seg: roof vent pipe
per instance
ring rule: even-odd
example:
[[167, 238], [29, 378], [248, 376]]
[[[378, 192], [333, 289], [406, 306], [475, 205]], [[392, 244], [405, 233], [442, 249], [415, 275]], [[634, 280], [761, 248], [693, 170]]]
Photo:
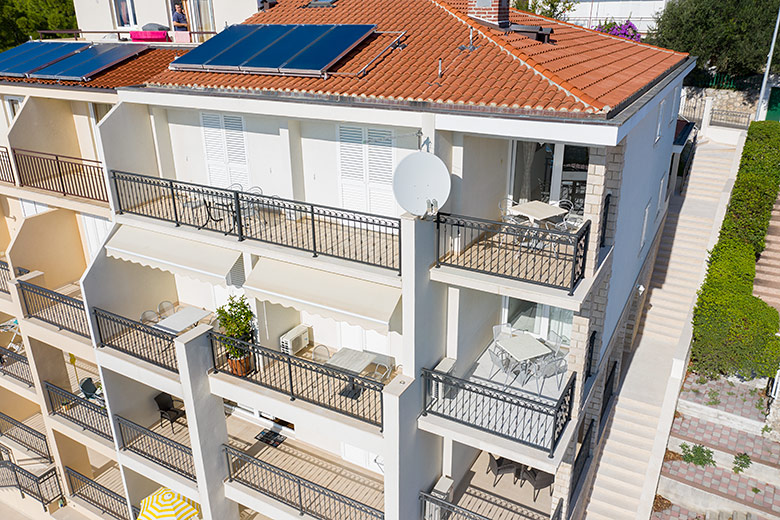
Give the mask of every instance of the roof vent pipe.
[[549, 43], [550, 37], [553, 33], [553, 28], [549, 27], [536, 26], [526, 25], [512, 24], [510, 28], [512, 31], [540, 42]]
[[468, 8], [467, 15], [479, 21], [504, 29], [510, 28], [509, 15], [509, 0], [468, 0]]

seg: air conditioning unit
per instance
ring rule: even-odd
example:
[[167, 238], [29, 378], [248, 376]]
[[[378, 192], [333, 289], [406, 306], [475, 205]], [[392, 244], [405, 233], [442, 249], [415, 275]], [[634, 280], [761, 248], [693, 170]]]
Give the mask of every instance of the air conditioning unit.
[[297, 354], [302, 349], [309, 345], [310, 341], [309, 326], [304, 324], [300, 324], [287, 332], [280, 337], [280, 347], [282, 352], [286, 354], [293, 355]]

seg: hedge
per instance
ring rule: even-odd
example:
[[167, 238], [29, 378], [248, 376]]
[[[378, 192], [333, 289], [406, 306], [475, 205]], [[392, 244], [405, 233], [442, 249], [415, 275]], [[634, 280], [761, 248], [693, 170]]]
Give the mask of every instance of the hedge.
[[725, 375], [739, 375], [745, 378], [774, 376], [780, 364], [780, 339], [775, 334], [780, 326], [780, 317], [777, 310], [752, 295], [756, 260], [763, 250], [772, 210], [780, 187], [780, 123], [769, 121], [753, 122], [749, 129], [736, 179], [720, 232], [718, 242], [710, 253], [707, 272], [694, 309], [691, 367], [695, 372], [710, 377]]

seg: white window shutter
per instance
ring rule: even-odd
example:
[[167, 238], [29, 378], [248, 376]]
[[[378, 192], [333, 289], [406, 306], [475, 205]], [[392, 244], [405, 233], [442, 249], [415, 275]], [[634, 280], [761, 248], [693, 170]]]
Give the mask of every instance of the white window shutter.
[[111, 221], [107, 219], [87, 214], [81, 214], [82, 224], [86, 235], [87, 247], [90, 259], [94, 257], [100, 249], [111, 227]]
[[346, 209], [357, 211], [367, 211], [367, 202], [364, 147], [364, 132], [362, 128], [341, 125], [339, 129], [339, 170], [341, 193], [341, 205]]
[[227, 187], [230, 183], [227, 165], [227, 153], [225, 147], [224, 131], [222, 117], [218, 114], [201, 112], [201, 124], [203, 132], [204, 146], [209, 184], [216, 187]]
[[48, 206], [46, 204], [25, 199], [20, 199], [22, 213], [24, 217], [29, 217], [35, 215], [44, 211], [48, 209]]
[[395, 201], [392, 189], [392, 182], [394, 166], [393, 133], [389, 130], [368, 128], [367, 132], [368, 142], [366, 149], [368, 168], [368, 212], [383, 215], [396, 215]]
[[249, 174], [245, 136], [244, 118], [240, 116], [228, 115], [223, 116], [225, 135], [225, 144], [228, 172], [230, 184], [239, 184], [245, 189], [249, 188]]

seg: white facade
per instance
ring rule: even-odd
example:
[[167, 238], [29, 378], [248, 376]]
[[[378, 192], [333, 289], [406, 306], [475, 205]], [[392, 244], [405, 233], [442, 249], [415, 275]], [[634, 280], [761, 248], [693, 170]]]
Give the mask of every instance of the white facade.
[[655, 25], [655, 16], [662, 11], [669, 0], [634, 0], [630, 1], [618, 0], [584, 0], [577, 3], [572, 10], [568, 13], [567, 20], [573, 23], [587, 27], [592, 28], [602, 23], [613, 19], [619, 23], [630, 19], [636, 25], [640, 32], [644, 34]]

